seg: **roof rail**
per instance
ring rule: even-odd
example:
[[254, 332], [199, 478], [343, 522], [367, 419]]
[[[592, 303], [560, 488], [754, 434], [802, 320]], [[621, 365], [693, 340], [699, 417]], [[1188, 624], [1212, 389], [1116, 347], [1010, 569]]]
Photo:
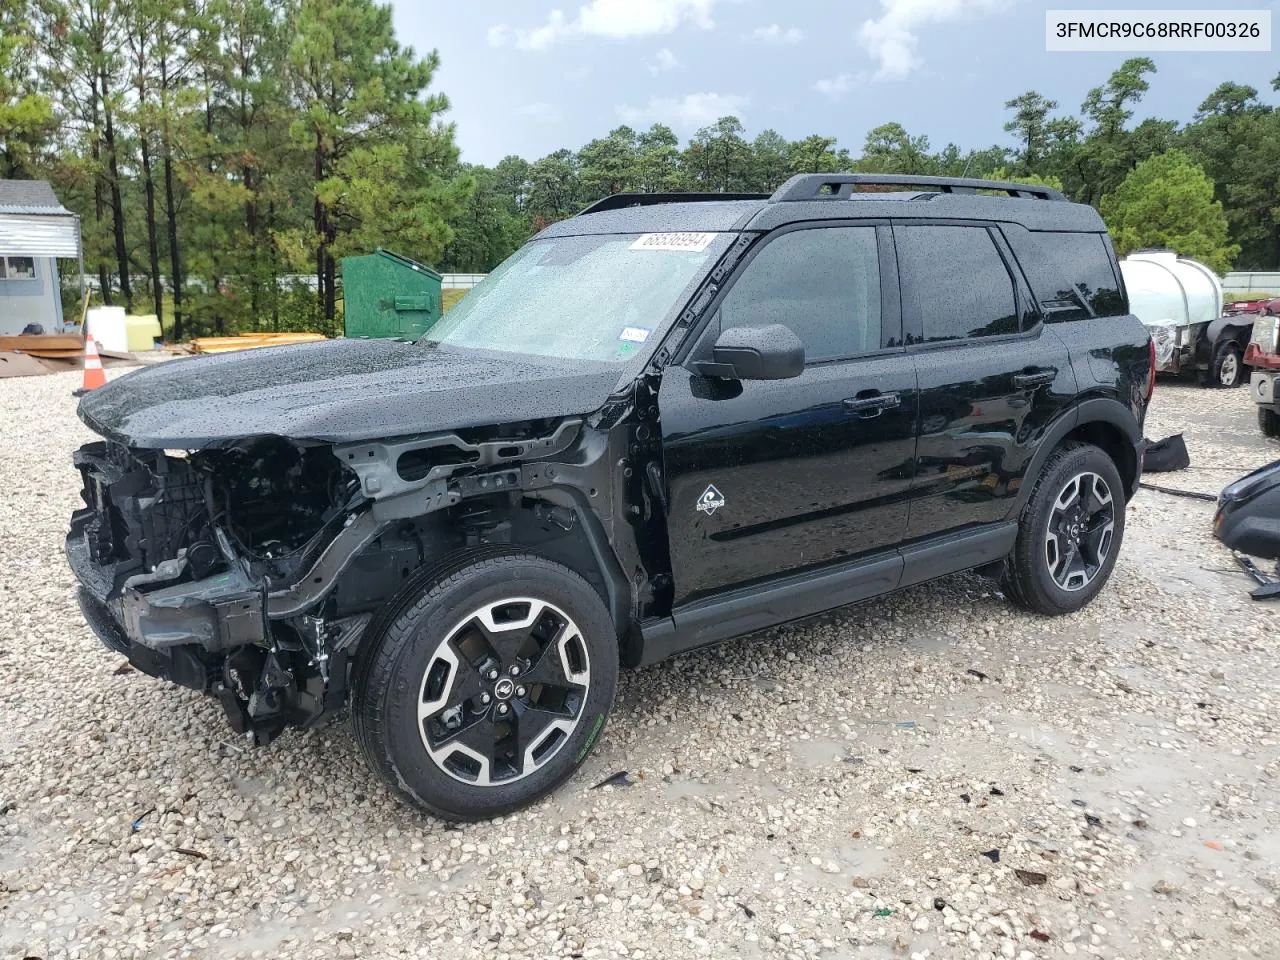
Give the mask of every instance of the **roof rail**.
[[620, 193], [609, 196], [595, 202], [579, 212], [576, 216], [580, 216], [623, 208], [685, 202], [703, 202], [745, 200], [770, 200], [770, 194], [744, 193], [721, 193], [689, 192], [687, 193]]
[[784, 183], [770, 198], [772, 203], [833, 199], [848, 200], [859, 186], [897, 186], [934, 189], [944, 193], [972, 194], [979, 190], [999, 191], [1011, 197], [1063, 201], [1067, 199], [1060, 191], [1051, 187], [980, 179], [886, 174], [797, 174]]

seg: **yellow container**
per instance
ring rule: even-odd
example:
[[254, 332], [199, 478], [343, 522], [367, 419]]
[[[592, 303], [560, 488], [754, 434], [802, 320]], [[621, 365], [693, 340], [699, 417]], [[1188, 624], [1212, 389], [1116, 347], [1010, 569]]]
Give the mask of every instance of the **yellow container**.
[[156, 341], [162, 337], [162, 328], [156, 315], [146, 315], [142, 316], [126, 316], [125, 321], [128, 352], [141, 352], [155, 349]]

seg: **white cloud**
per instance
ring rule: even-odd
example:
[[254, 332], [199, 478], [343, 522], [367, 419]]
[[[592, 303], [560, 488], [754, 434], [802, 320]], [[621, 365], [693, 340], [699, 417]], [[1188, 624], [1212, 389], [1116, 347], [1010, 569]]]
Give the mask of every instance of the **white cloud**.
[[656, 74], [668, 71], [674, 69], [679, 66], [679, 62], [677, 58], [671, 50], [667, 48], [662, 48], [656, 54], [653, 62], [648, 65], [650, 72]]
[[853, 75], [846, 73], [842, 73], [833, 78], [820, 80], [815, 83], [813, 89], [818, 92], [834, 100], [840, 98], [852, 89], [854, 82]]
[[803, 31], [795, 27], [784, 28], [775, 23], [770, 25], [755, 28], [749, 36], [753, 40], [766, 43], [785, 44], [794, 44], [800, 42], [804, 36]]
[[558, 123], [562, 118], [562, 113], [555, 105], [545, 102], [533, 102], [518, 108], [517, 113], [543, 123]]
[[918, 29], [924, 25], [957, 20], [969, 15], [986, 13], [1006, 5], [1010, 0], [879, 0], [884, 14], [878, 19], [871, 19], [864, 22], [858, 33], [858, 43], [878, 61], [879, 67], [877, 77], [881, 79], [902, 79], [922, 63], [916, 51], [918, 40]]
[[747, 97], [714, 93], [694, 93], [678, 98], [653, 98], [644, 106], [621, 105], [617, 109], [619, 117], [629, 125], [643, 125], [659, 122], [667, 124], [678, 131], [687, 132], [709, 124], [724, 116], [741, 114], [742, 109], [750, 102]]
[[517, 48], [539, 52], [573, 35], [598, 36], [618, 39], [671, 33], [687, 21], [703, 29], [714, 28], [711, 11], [720, 0], [593, 0], [580, 8], [572, 21], [560, 9], [552, 10], [545, 24], [534, 28], [511, 28], [504, 24], [489, 28], [489, 43], [499, 47], [513, 37]]

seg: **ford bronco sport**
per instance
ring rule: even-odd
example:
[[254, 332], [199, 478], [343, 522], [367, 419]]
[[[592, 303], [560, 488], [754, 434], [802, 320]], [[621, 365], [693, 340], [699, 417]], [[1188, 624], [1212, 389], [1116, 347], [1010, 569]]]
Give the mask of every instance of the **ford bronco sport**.
[[1047, 188], [985, 181], [861, 175], [797, 175], [771, 196], [615, 195], [543, 231], [486, 278], [420, 342], [348, 339], [172, 362], [126, 375], [80, 400], [80, 418], [104, 439], [76, 452], [86, 506], [73, 515], [66, 548], [88, 624], [141, 671], [217, 696], [235, 730], [261, 744], [288, 727], [313, 727], [350, 705], [355, 735], [370, 765], [410, 802], [449, 820], [485, 818], [526, 805], [568, 779], [600, 737], [620, 670], [966, 569], [1000, 577], [1011, 601], [1048, 616], [1080, 609], [1106, 584], [1122, 542], [1126, 503], [1139, 479], [1141, 427], [1154, 382], [1150, 337], [1128, 308], [1114, 253], [1098, 213]]

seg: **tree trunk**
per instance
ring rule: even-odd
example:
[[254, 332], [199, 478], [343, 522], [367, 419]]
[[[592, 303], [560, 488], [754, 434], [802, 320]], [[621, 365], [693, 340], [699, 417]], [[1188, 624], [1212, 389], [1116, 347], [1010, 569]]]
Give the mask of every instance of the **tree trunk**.
[[[91, 155], [93, 160], [93, 183], [95, 223], [100, 227], [105, 217], [105, 201], [104, 197], [101, 155], [101, 142], [99, 124], [99, 103], [96, 76], [91, 85], [91, 101], [90, 106], [92, 121]], [[104, 261], [98, 256], [98, 274], [101, 294], [105, 305], [112, 306], [113, 298], [110, 274]]]
[[170, 272], [170, 284], [172, 289], [174, 318], [173, 339], [180, 342], [183, 331], [182, 298], [183, 288], [176, 211], [172, 157], [172, 147], [168, 90], [169, 78], [166, 57], [162, 54], [160, 58], [161, 108], [162, 121], [161, 128], [161, 145], [166, 214], [166, 228], [169, 250]]
[[107, 152], [107, 158], [115, 251], [120, 282], [120, 289], [127, 310], [131, 312], [133, 308], [125, 230], [125, 218], [120, 187], [120, 179], [117, 149], [112, 113], [106, 101], [106, 77], [100, 73], [99, 77], [103, 94], [104, 142]]
[[[326, 285], [329, 274], [328, 235], [327, 210], [317, 190], [314, 203], [314, 226], [316, 234], [316, 270], [318, 306], [324, 319], [331, 319], [331, 295]], [[324, 177], [324, 148], [321, 134], [317, 131], [314, 158], [314, 183], [317, 187]]]
[[147, 230], [152, 292], [156, 316], [163, 328], [163, 289], [160, 266], [155, 208], [155, 193], [150, 154], [149, 137], [148, 132], [140, 131], [140, 150], [143, 175], [146, 224]]
[[165, 186], [165, 193], [167, 228], [174, 316], [173, 337], [174, 341], [180, 341], [183, 333], [183, 317], [182, 308], [183, 280], [181, 271], [174, 191], [174, 182], [172, 164], [171, 149], [167, 140], [161, 145], [164, 153], [163, 162], [163, 171]]

